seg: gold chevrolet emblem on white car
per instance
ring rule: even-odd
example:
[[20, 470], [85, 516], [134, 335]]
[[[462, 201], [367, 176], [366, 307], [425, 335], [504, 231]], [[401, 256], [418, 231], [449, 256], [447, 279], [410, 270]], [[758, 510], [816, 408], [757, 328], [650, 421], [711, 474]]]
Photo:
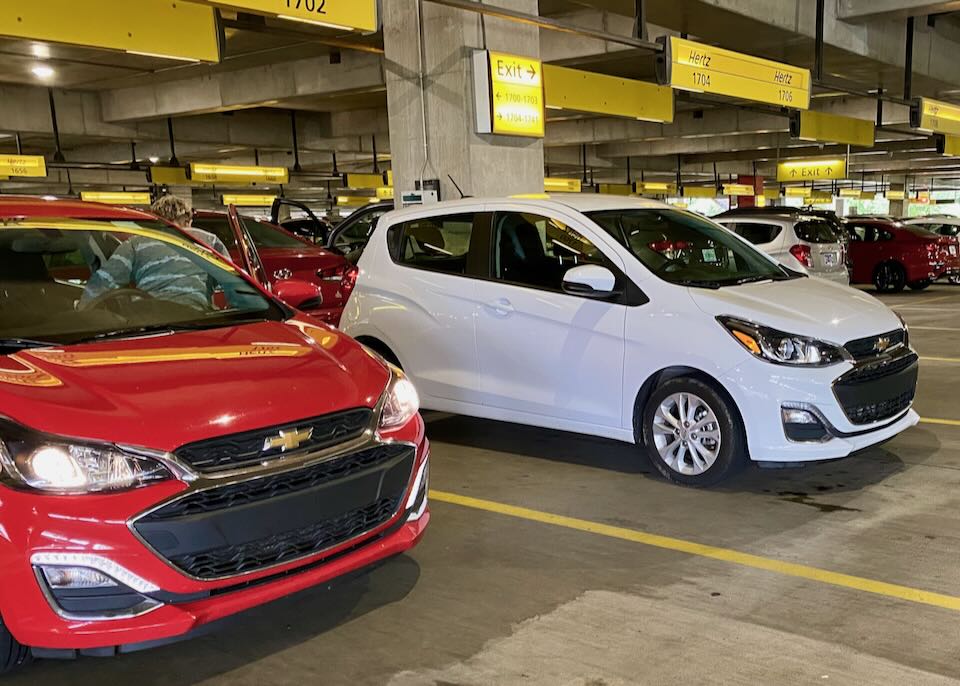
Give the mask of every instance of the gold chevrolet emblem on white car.
[[889, 337], [880, 337], [876, 342], [874, 348], [876, 352], [881, 353], [885, 352], [891, 345], [891, 341]]
[[313, 433], [313, 427], [304, 429], [281, 430], [278, 435], [265, 438], [263, 452], [279, 449], [282, 453], [290, 450], [294, 450], [310, 439]]

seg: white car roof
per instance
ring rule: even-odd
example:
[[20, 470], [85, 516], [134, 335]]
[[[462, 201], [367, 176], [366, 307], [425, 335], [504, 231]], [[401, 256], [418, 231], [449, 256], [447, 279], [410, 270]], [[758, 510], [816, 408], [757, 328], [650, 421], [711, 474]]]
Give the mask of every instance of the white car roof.
[[485, 204], [508, 204], [514, 206], [528, 206], [531, 211], [542, 211], [572, 209], [580, 213], [608, 210], [641, 209], [676, 209], [663, 202], [645, 198], [583, 193], [581, 194], [562, 194], [533, 198], [508, 197], [472, 198], [413, 206], [391, 212], [387, 215], [392, 223], [400, 222], [409, 217], [472, 211]]

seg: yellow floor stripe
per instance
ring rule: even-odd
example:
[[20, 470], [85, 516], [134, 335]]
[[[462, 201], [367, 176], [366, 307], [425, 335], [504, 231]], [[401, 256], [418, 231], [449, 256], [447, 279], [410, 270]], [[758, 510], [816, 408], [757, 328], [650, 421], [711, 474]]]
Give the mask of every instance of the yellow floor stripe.
[[893, 598], [953, 610], [960, 610], [960, 597], [937, 593], [900, 585], [834, 572], [810, 566], [782, 561], [737, 551], [595, 522], [446, 492], [430, 490], [432, 500], [560, 527], [726, 562], [742, 566]]
[[960, 358], [942, 357], [935, 357], [921, 356], [920, 361], [932, 362], [953, 363], [960, 363]]
[[926, 424], [930, 424], [952, 426], [960, 426], [960, 420], [947, 419], [929, 418], [923, 418], [923, 416], [920, 420], [921, 423]]

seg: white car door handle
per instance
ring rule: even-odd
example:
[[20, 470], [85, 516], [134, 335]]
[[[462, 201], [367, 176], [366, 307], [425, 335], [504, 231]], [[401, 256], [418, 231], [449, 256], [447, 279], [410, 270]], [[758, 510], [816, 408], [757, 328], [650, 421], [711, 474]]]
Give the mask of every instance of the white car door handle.
[[487, 307], [492, 310], [498, 315], [503, 316], [507, 316], [515, 312], [515, 310], [510, 301], [504, 298], [500, 298], [487, 304]]

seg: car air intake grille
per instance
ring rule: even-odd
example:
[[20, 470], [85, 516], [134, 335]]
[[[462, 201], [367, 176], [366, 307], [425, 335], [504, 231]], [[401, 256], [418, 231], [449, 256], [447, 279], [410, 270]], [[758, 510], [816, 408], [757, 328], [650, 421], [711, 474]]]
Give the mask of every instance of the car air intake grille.
[[279, 449], [264, 450], [267, 442], [280, 436], [281, 432], [305, 434], [309, 431], [310, 437], [302, 441], [296, 448], [297, 452], [318, 451], [359, 437], [371, 425], [373, 412], [370, 408], [358, 408], [288, 424], [210, 439], [186, 445], [174, 451], [177, 458], [198, 472], [211, 473], [239, 468], [276, 457], [284, 453]]
[[170, 502], [136, 520], [133, 525], [137, 534], [162, 557], [190, 576], [206, 580], [229, 577], [296, 560], [347, 542], [388, 523], [400, 510], [410, 484], [416, 459], [416, 448], [408, 444], [381, 444], [301, 469], [198, 491]]
[[834, 385], [834, 393], [845, 414], [852, 424], [863, 425], [879, 422], [896, 416], [909, 408], [915, 397], [918, 377], [918, 355], [901, 347], [901, 354], [890, 358], [881, 358], [875, 362], [862, 363], [839, 378]]
[[[846, 349], [855, 360], [861, 360], [876, 356], [884, 352], [904, 343], [906, 338], [904, 329], [897, 330], [848, 342], [845, 346]], [[882, 339], [886, 339], [887, 345], [885, 346], [879, 345], [884, 349], [878, 349], [878, 345]]]
[[192, 576], [203, 579], [210, 579], [241, 574], [306, 556], [314, 552], [321, 551], [365, 533], [388, 521], [399, 507], [398, 498], [383, 498], [371, 504], [348, 512], [333, 519], [238, 546], [226, 546], [198, 553], [171, 557], [169, 561]]

